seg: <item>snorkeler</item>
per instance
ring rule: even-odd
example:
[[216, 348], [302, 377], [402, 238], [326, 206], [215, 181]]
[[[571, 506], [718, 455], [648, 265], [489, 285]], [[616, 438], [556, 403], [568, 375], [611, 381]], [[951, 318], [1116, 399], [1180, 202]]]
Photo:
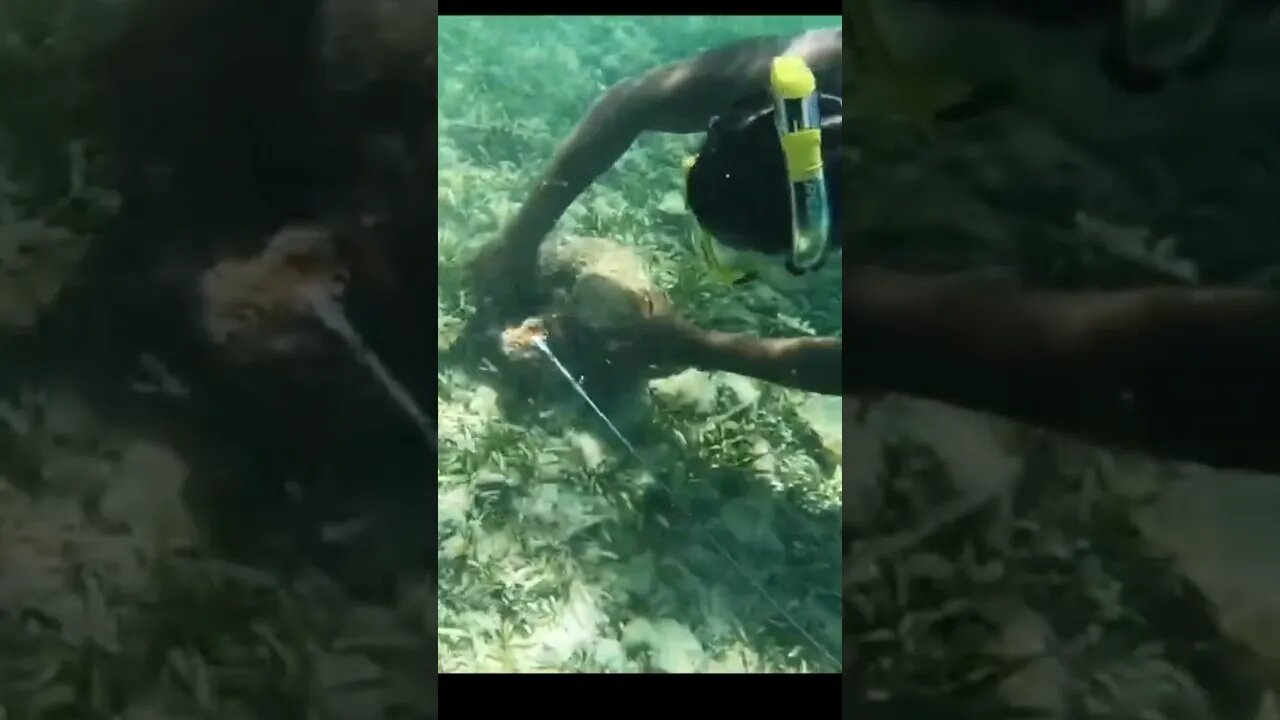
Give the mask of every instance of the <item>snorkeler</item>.
[[[701, 240], [698, 248], [714, 273], [719, 259], [760, 267], [761, 254], [777, 262], [793, 241], [778, 227], [792, 223], [784, 193], [774, 191], [787, 171], [776, 139], [767, 130], [776, 119], [769, 96], [773, 61], [780, 56], [800, 58], [814, 75], [826, 179], [838, 179], [840, 158], [831, 140], [839, 141], [843, 100], [860, 116], [877, 116], [926, 124], [970, 118], [1007, 102], [1049, 116], [1079, 112], [1069, 88], [1084, 74], [1129, 94], [1152, 92], [1171, 80], [1206, 73], [1222, 55], [1224, 24], [1236, 6], [1258, 3], [1209, 0], [1044, 0], [1032, 3], [1001, 0], [849, 0], [844, 21], [852, 24], [854, 43], [844, 54], [841, 29], [814, 30], [797, 37], [748, 38], [653, 70], [611, 87], [592, 107], [562, 145], [519, 210], [473, 264], [472, 285], [484, 318], [516, 319], [536, 293], [534, 278], [538, 248], [568, 207], [644, 133], [707, 133], [707, 141], [690, 175], [689, 200], [693, 214], [716, 242], [721, 255], [709, 257]], [[832, 189], [831, 221], [838, 222], [838, 189]], [[730, 271], [729, 278], [752, 275], [753, 267]]]
[[[915, 275], [871, 267], [849, 267], [843, 274], [843, 332], [853, 345], [846, 356], [840, 340], [819, 338], [773, 339], [703, 330], [667, 311], [655, 314], [626, 344], [627, 352], [649, 352], [654, 361], [672, 367], [690, 366], [734, 372], [823, 393], [895, 392], [998, 414], [1093, 441], [1216, 466], [1280, 472], [1280, 444], [1274, 440], [1275, 412], [1280, 396], [1280, 294], [1258, 288], [1154, 287], [1095, 292], [1031, 290], [977, 273], [948, 276]], [[843, 242], [851, 242], [851, 229], [843, 228]]]
[[[1280, 446], [1272, 436], [1274, 408], [1280, 401], [1280, 294], [1254, 289], [1165, 287], [1088, 293], [1033, 291], [976, 276], [920, 276], [867, 267], [849, 269], [843, 276], [843, 332], [854, 343], [845, 357], [841, 338], [768, 338], [700, 329], [659, 302], [644, 321], [627, 328], [613, 343], [613, 352], [640, 356], [665, 369], [691, 367], [732, 372], [818, 393], [896, 392], [999, 414], [1094, 441], [1212, 465], [1280, 471]], [[482, 260], [476, 289], [494, 289], [494, 270], [502, 268], [500, 288], [519, 291], [518, 279], [531, 276], [538, 245], [568, 204], [645, 130], [693, 131], [700, 115], [719, 117], [689, 175], [689, 207], [730, 256], [754, 253], [785, 257], [786, 243], [761, 228], [781, 227], [787, 217], [745, 221], [750, 213], [788, 207], [784, 193], [762, 204], [699, 191], [698, 164], [724, 162], [731, 168], [729, 181], [717, 189], [750, 192], [749, 183], [734, 185], [732, 175], [754, 169], [745, 157], [722, 149], [770, 141], [767, 103], [750, 110], [750, 89], [768, 86], [768, 64], [789, 44], [775, 39], [748, 41], [664, 68], [610, 91], [576, 130], [521, 211]], [[838, 97], [841, 84], [840, 31], [823, 31], [793, 43], [816, 74], [819, 93]], [[838, 100], [826, 99], [822, 153], [837, 184], [841, 162]], [[1159, 65], [1168, 76], [1205, 64], [1214, 44], [1208, 41], [1185, 46], [1184, 62]], [[1032, 18], [1037, 27], [1075, 28], [1080, 18], [1064, 11], [1063, 15]], [[1117, 50], [1102, 43], [1091, 59], [1094, 72], [1106, 75]], [[1178, 0], [1166, 6], [1181, 10], [1218, 7], [1203, 0]], [[847, 223], [833, 233], [829, 246], [837, 252], [851, 237]], [[1004, 3], [975, 1], [987, 21], [998, 17]], [[1218, 37], [1223, 14], [1207, 13], [1213, 32], [1197, 32], [1199, 38]], [[833, 223], [839, 224], [839, 188], [831, 186]], [[1125, 50], [1129, 69], [1139, 69], [1139, 53]], [[920, 107], [943, 108], [936, 96]], [[931, 0], [903, 0], [921, 6], [937, 5]], [[709, 184], [726, 180], [710, 171]], [[756, 161], [778, 162], [763, 152]], [[854, 5], [884, 8], [872, 0]], [[1141, 35], [1125, 24], [1126, 37]], [[717, 212], [720, 205], [744, 213]]]
[[[842, 55], [841, 30], [824, 28], [793, 37], [750, 38], [711, 50], [687, 60], [662, 66], [611, 88], [593, 106], [558, 151], [525, 203], [473, 266], [473, 286], [483, 309], [506, 319], [514, 319], [534, 294], [534, 271], [539, 246], [571, 203], [606, 170], [615, 164], [643, 132], [688, 134], [706, 132], [715, 119], [771, 107], [770, 82], [774, 59], [784, 55], [802, 61], [813, 78], [815, 95], [837, 97], [841, 89]], [[774, 182], [785, 181], [785, 171], [779, 169]], [[772, 135], [776, 153], [778, 142], [776, 132]]]

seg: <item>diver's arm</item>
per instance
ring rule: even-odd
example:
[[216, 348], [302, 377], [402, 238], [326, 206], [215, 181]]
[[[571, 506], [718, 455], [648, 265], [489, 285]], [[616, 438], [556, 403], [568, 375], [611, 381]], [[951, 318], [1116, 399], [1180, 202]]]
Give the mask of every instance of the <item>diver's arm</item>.
[[1280, 294], [1251, 289], [1155, 288], [1113, 292], [1067, 293], [1029, 292], [1009, 285], [969, 279], [918, 277], [867, 268], [845, 272], [844, 331], [855, 345], [843, 367], [846, 386], [915, 395], [1000, 414], [1095, 441], [1218, 466], [1280, 471], [1277, 415], [1280, 411]]
[[789, 48], [805, 57], [814, 71], [823, 92], [839, 92], [841, 68], [839, 31], [816, 31], [796, 38], [774, 37], [747, 39], [711, 50], [690, 59], [659, 67], [640, 77], [624, 81], [610, 88], [592, 107], [557, 152], [526, 202], [503, 232], [504, 250], [531, 259], [542, 241], [570, 204], [600, 175], [615, 164], [642, 132], [694, 133], [704, 131], [713, 116], [728, 111], [737, 102], [756, 93], [766, 98], [771, 59]]
[[797, 389], [830, 395], [840, 395], [842, 388], [841, 366], [842, 358], [841, 340], [834, 338], [791, 338], [785, 339], [763, 338], [752, 335], [704, 330], [681, 321], [663, 341], [669, 343], [665, 355], [672, 362], [701, 369], [734, 373]]

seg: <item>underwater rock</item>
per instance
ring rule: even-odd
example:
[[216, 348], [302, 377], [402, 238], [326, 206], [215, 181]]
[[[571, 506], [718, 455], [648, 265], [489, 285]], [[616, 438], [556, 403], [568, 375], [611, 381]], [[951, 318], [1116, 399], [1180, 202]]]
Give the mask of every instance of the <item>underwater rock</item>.
[[707, 414], [714, 411], [716, 404], [718, 387], [712, 374], [701, 370], [689, 369], [675, 375], [650, 381], [649, 386], [656, 396], [670, 405], [691, 407], [701, 413]]
[[632, 621], [624, 628], [622, 644], [629, 649], [646, 649], [649, 653], [649, 662], [658, 671], [672, 673], [684, 673], [699, 672], [706, 664], [706, 658], [701, 644], [693, 633], [685, 626], [675, 620], [661, 619], [652, 622], [644, 617]]
[[609, 653], [611, 649], [596, 644], [600, 627], [607, 622], [607, 617], [601, 605], [601, 594], [599, 590], [575, 581], [569, 587], [567, 600], [558, 608], [553, 622], [534, 630], [529, 638], [537, 664], [549, 668], [562, 668], [576, 652], [587, 651]]
[[0, 332], [31, 330], [43, 311], [53, 304], [83, 258], [89, 246], [88, 239], [65, 228], [45, 224], [37, 220], [0, 221]]
[[1013, 426], [1010, 422], [993, 415], [975, 412], [935, 402], [895, 396], [884, 400], [873, 407], [868, 416], [868, 427], [881, 436], [908, 438], [929, 448], [948, 470], [948, 476], [956, 489], [966, 495], [988, 495], [1009, 489], [1020, 478], [1025, 461], [1003, 436]]
[[592, 658], [603, 667], [616, 672], [623, 671], [626, 667], [626, 657], [625, 652], [620, 642], [612, 638], [604, 638], [597, 642], [592, 651]]
[[568, 435], [569, 442], [581, 458], [584, 466], [589, 470], [596, 470], [604, 460], [606, 451], [604, 445], [593, 435], [581, 432], [573, 432]]
[[589, 397], [607, 413], [626, 413], [647, 375], [648, 361], [638, 353], [616, 351], [615, 344], [643, 321], [670, 307], [665, 295], [651, 281], [646, 263], [636, 250], [607, 239], [575, 236], [551, 239], [541, 247], [538, 264], [539, 286], [549, 291], [550, 306], [525, 308], [525, 312], [538, 314], [504, 330], [500, 344], [504, 381], [517, 387], [503, 394], [504, 400], [542, 396], [549, 388], [568, 387], [563, 377], [547, 382], [556, 372], [555, 362], [533, 341], [538, 338], [575, 377]]
[[744, 406], [753, 405], [759, 401], [761, 397], [760, 381], [740, 375], [725, 373], [721, 373], [719, 379], [722, 386], [728, 389], [740, 404]]
[[815, 396], [807, 399], [797, 407], [797, 412], [819, 438], [825, 448], [838, 459], [842, 458], [843, 432], [846, 402], [843, 397]]
[[1187, 476], [1169, 485], [1157, 501], [1137, 514], [1137, 524], [1154, 544], [1173, 555], [1178, 569], [1194, 582], [1217, 609], [1218, 622], [1224, 634], [1256, 656], [1258, 669], [1272, 686], [1280, 687], [1280, 571], [1280, 523], [1280, 484], [1274, 476], [1188, 467]]
[[1028, 664], [1001, 682], [997, 693], [1011, 706], [1041, 711], [1045, 720], [1066, 717], [1070, 677], [1066, 667], [1053, 654], [1056, 640], [1053, 628], [1045, 617], [1020, 602], [1012, 602], [1000, 609], [999, 632], [990, 649], [994, 656], [1011, 663], [1022, 659], [1033, 658]]
[[185, 462], [169, 449], [149, 442], [135, 442], [124, 449], [116, 472], [100, 501], [100, 512], [105, 518], [128, 526], [143, 542], [145, 546], [159, 550], [161, 543], [173, 546], [193, 543], [195, 536], [195, 524], [186, 507], [183, 494], [188, 472]]
[[642, 318], [648, 309], [649, 297], [661, 293], [651, 279], [646, 263], [635, 249], [604, 238], [586, 237], [562, 237], [549, 242], [542, 248], [539, 260], [539, 270], [549, 287], [569, 287], [565, 300], [563, 311], [588, 328], [605, 329], [628, 325]]

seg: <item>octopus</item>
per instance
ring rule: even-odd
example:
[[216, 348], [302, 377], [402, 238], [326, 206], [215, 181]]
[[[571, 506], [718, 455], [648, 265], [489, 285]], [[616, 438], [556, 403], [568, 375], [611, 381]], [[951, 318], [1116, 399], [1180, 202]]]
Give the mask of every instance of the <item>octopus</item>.
[[312, 322], [314, 313], [307, 301], [308, 293], [340, 295], [347, 280], [346, 273], [334, 254], [327, 233], [314, 228], [296, 227], [284, 229], [273, 238], [262, 252], [250, 258], [222, 260], [203, 275], [200, 288], [206, 333], [214, 343], [228, 350], [233, 358], [243, 360], [304, 355], [313, 355], [326, 345], [322, 328]]
[[548, 335], [547, 329], [542, 319], [536, 317], [532, 317], [525, 320], [519, 325], [505, 329], [501, 336], [501, 343], [503, 351], [508, 357], [519, 358], [527, 357], [535, 352], [539, 343], [545, 341]]

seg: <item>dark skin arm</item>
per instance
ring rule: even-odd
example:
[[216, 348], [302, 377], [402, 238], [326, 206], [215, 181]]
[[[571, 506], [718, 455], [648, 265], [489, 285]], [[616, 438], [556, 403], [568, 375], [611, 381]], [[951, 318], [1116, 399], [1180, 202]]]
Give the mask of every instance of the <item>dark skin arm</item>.
[[1244, 288], [1149, 288], [1110, 292], [1043, 292], [1022, 290], [1007, 284], [912, 276], [871, 269], [852, 270], [845, 278], [844, 324], [856, 347], [843, 369], [847, 389], [873, 388], [925, 397], [996, 413], [1091, 440], [1218, 466], [1280, 471], [1280, 446], [1273, 437], [1275, 407], [1280, 403], [1280, 294]]
[[[785, 51], [794, 39], [787, 37], [752, 38], [708, 51], [690, 59], [657, 68], [642, 76], [616, 84], [597, 101], [559, 149], [515, 217], [481, 255], [474, 268], [473, 282], [478, 300], [505, 320], [530, 299], [536, 256], [540, 244], [573, 201], [603, 173], [614, 165], [643, 132], [692, 133], [704, 131], [712, 117], [730, 110], [735, 103], [754, 94], [766, 97], [771, 59]], [[839, 92], [842, 66], [840, 32], [812, 34], [799, 51], [814, 71], [823, 92]]]
[[[1280, 448], [1268, 431], [1267, 410], [1280, 400], [1280, 380], [1273, 368], [1280, 359], [1280, 295], [1245, 289], [1147, 289], [1101, 293], [1043, 293], [967, 278], [916, 277], [867, 268], [849, 272], [844, 287], [845, 329], [856, 345], [845, 364], [839, 339], [769, 339], [701, 330], [679, 319], [663, 319], [644, 331], [646, 348], [660, 363], [734, 372], [813, 392], [885, 391], [925, 397], [998, 414], [1096, 441], [1217, 465], [1280, 471]], [[478, 296], [501, 290], [507, 299], [524, 299], [539, 244], [573, 200], [624, 153], [643, 131], [692, 132], [704, 129], [708, 119], [763, 85], [769, 59], [785, 48], [785, 39], [757, 39], [726, 47], [617, 85], [600, 99], [559, 151], [518, 214], [482, 259], [477, 272]], [[810, 59], [826, 89], [839, 89], [839, 35], [826, 65], [821, 56]]]
[[752, 335], [704, 330], [678, 318], [666, 324], [661, 337], [652, 338], [652, 347], [660, 347], [664, 359], [672, 364], [740, 374], [776, 384], [816, 393], [837, 395], [842, 393], [842, 345], [840, 339], [815, 337], [795, 338], [763, 338]]
[[737, 373], [816, 392], [890, 392], [930, 399], [997, 414], [1092, 441], [1220, 467], [1280, 472], [1280, 448], [1273, 418], [1280, 401], [1280, 294], [1249, 288], [1150, 288], [1102, 292], [1047, 292], [1022, 289], [1011, 283], [973, 276], [919, 276], [872, 268], [849, 268], [844, 281], [844, 332], [854, 344], [846, 357], [836, 339], [770, 339], [705, 331], [678, 320], [664, 322], [668, 362]]

